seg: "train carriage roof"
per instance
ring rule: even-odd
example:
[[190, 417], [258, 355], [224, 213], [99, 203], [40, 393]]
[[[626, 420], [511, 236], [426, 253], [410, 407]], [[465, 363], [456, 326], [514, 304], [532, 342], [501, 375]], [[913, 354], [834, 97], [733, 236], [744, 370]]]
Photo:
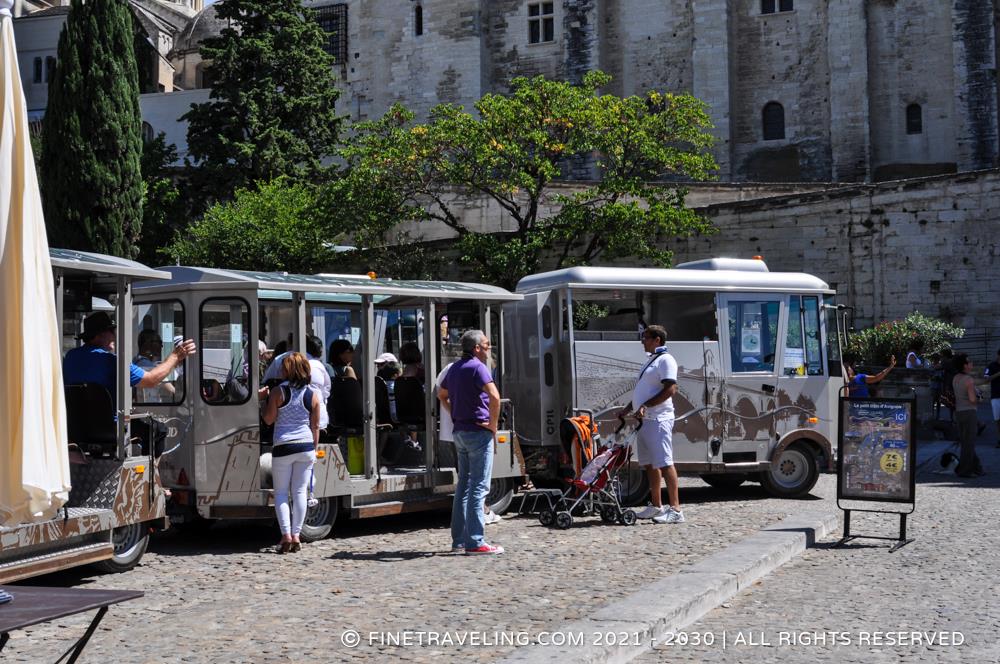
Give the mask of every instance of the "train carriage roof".
[[306, 275], [281, 272], [265, 272], [184, 267], [164, 267], [163, 270], [170, 273], [170, 281], [135, 285], [137, 289], [173, 290], [182, 285], [200, 289], [254, 288], [277, 297], [280, 293], [303, 292], [318, 296], [325, 294], [372, 295], [379, 301], [392, 297], [395, 302], [411, 298], [415, 300], [436, 299], [453, 299], [499, 301], [519, 300], [524, 297], [501, 288], [482, 284], [457, 282], [384, 279], [358, 275]]
[[113, 256], [95, 253], [56, 248], [50, 248], [49, 253], [52, 266], [58, 269], [110, 275], [118, 275], [144, 279], [168, 279], [170, 274], [131, 260]]
[[616, 267], [573, 267], [529, 276], [521, 279], [516, 288], [517, 293], [528, 293], [566, 288], [600, 290], [625, 289], [728, 292], [767, 292], [835, 294], [826, 282], [810, 274], [790, 272], [770, 272], [762, 260], [750, 260], [717, 258], [681, 264], [671, 269]]

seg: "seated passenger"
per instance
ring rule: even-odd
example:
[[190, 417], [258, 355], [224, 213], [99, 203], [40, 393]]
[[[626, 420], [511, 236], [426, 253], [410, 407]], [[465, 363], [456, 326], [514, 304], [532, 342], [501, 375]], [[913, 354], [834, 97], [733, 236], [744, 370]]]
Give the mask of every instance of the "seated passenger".
[[[152, 329], [144, 329], [139, 333], [137, 343], [139, 351], [132, 363], [145, 371], [153, 370], [159, 362], [163, 345], [163, 341], [159, 333]], [[151, 403], [173, 402], [176, 389], [172, 381], [164, 381], [157, 386], [149, 388], [140, 388], [136, 390], [135, 399], [140, 402]]]
[[[106, 312], [97, 312], [87, 317], [84, 322], [84, 332], [76, 337], [85, 343], [67, 352], [63, 362], [63, 378], [65, 384], [97, 383], [104, 386], [114, 398], [116, 391], [117, 359], [115, 353], [115, 324]], [[194, 340], [188, 339], [177, 345], [165, 359], [147, 370], [131, 362], [129, 381], [131, 387], [152, 388], [157, 386], [187, 357], [197, 352]]]
[[417, 344], [413, 342], [409, 342], [400, 346], [400, 359], [403, 365], [402, 374], [402, 378], [417, 378], [422, 384], [424, 381], [424, 368], [422, 362], [422, 355]]
[[331, 343], [328, 356], [329, 361], [333, 370], [331, 376], [335, 378], [348, 378], [357, 380], [357, 376], [351, 364], [355, 351], [354, 347], [348, 339], [337, 339]]

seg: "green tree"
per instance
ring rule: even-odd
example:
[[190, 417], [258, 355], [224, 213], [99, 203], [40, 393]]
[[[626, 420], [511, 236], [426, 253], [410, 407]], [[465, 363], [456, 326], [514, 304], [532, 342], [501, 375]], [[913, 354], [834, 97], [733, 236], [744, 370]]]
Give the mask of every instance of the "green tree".
[[178, 231], [184, 227], [185, 213], [185, 204], [175, 183], [171, 166], [177, 161], [177, 151], [175, 145], [166, 143], [165, 135], [162, 131], [154, 139], [144, 143], [141, 161], [141, 170], [144, 188], [142, 227], [142, 234], [139, 246], [138, 260], [149, 265], [157, 265], [163, 263], [167, 256], [166, 248]]
[[965, 329], [947, 322], [927, 316], [916, 311], [911, 313], [901, 320], [883, 321], [870, 328], [864, 329], [850, 336], [845, 350], [856, 357], [860, 363], [874, 365], [888, 365], [890, 356], [895, 356], [900, 366], [904, 366], [908, 351], [916, 343], [921, 350], [921, 354], [926, 356], [951, 347], [951, 341], [963, 337]]
[[323, 160], [335, 152], [340, 123], [334, 108], [339, 93], [335, 87], [332, 57], [322, 49], [326, 34], [299, 0], [228, 0], [217, 5], [216, 16], [231, 23], [219, 36], [204, 40], [200, 53], [210, 64], [208, 69], [213, 83], [209, 102], [195, 105], [181, 118], [189, 123], [187, 138], [191, 165], [198, 171], [188, 181], [202, 187], [192, 193], [195, 205], [228, 200], [237, 189], [284, 176], [298, 180], [317, 181], [324, 172]]
[[166, 252], [173, 260], [185, 265], [218, 267], [234, 269], [312, 273], [323, 270], [333, 258], [332, 246], [337, 239], [318, 208], [315, 188], [302, 183], [290, 183], [285, 179], [278, 179], [252, 190], [238, 189], [233, 201], [214, 204], [199, 221], [178, 232]]
[[[488, 94], [475, 104], [475, 116], [447, 103], [433, 108], [427, 124], [413, 124], [414, 114], [396, 105], [381, 119], [356, 126], [356, 140], [340, 152], [348, 168], [334, 198], [349, 204], [334, 207], [352, 214], [359, 243], [376, 243], [402, 221], [437, 221], [455, 232], [463, 258], [485, 280], [511, 287], [523, 276], [536, 271], [550, 261], [557, 267], [631, 257], [650, 265], [669, 266], [673, 254], [657, 247], [656, 240], [711, 231], [708, 222], [683, 205], [685, 190], [666, 179], [707, 179], [716, 166], [710, 154], [710, 122], [701, 102], [690, 96], [650, 92], [645, 97], [598, 95], [598, 88], [611, 80], [602, 72], [589, 72], [580, 86], [539, 77], [514, 79], [510, 96]], [[464, 226], [461, 210], [471, 198], [487, 197], [503, 214], [489, 233]], [[601, 180], [566, 194], [552, 188], [553, 181], [564, 179], [570, 168], [593, 159]]]
[[127, 2], [89, 2], [74, 0], [58, 43], [58, 63], [49, 87], [48, 105], [43, 125], [40, 183], [48, 232], [52, 245], [129, 257], [135, 256], [142, 216], [141, 142], [137, 68], [133, 50], [133, 19]]

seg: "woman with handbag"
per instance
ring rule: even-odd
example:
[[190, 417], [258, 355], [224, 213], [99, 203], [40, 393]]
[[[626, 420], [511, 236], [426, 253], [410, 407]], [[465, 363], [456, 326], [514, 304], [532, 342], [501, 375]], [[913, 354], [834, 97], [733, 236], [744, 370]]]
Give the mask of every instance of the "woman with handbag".
[[[286, 354], [282, 361], [282, 375], [285, 381], [269, 394], [262, 416], [265, 423], [274, 425], [274, 440], [272, 468], [275, 508], [282, 539], [278, 546], [278, 553], [293, 553], [301, 550], [300, 533], [307, 509], [309, 479], [316, 458], [319, 436], [320, 408], [324, 407], [318, 390], [310, 387], [311, 367], [307, 358], [299, 352]], [[289, 507], [289, 497], [293, 502]]]

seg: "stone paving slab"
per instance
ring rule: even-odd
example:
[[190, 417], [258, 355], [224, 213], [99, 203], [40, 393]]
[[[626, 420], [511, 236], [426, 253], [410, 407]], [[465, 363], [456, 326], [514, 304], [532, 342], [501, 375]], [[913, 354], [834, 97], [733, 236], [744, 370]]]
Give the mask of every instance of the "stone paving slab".
[[[589, 621], [572, 623], [559, 628], [556, 632], [584, 635], [583, 641], [570, 648], [541, 644], [519, 649], [501, 661], [507, 664], [542, 664], [566, 657], [582, 662], [628, 662], [669, 635], [675, 634], [804, 550], [816, 540], [835, 529], [839, 521], [838, 513], [796, 514], [677, 571], [620, 600], [607, 605], [595, 612]], [[613, 643], [607, 636], [612, 634], [616, 635]]]
[[[503, 556], [487, 558], [449, 555], [448, 513], [415, 515], [339, 523], [334, 538], [306, 546], [300, 554], [279, 557], [270, 551], [278, 533], [274, 526], [238, 524], [217, 527], [200, 536], [170, 532], [155, 539], [141, 566], [124, 575], [100, 576], [78, 571], [42, 579], [51, 584], [146, 590], [146, 597], [111, 611], [87, 651], [87, 661], [144, 662], [284, 662], [288, 661], [349, 662], [403, 661], [444, 663], [493, 660], [565, 625], [592, 619], [596, 612], [676, 570], [696, 562], [791, 515], [828, 509], [834, 497], [833, 475], [824, 475], [807, 500], [773, 500], [755, 483], [728, 491], [711, 488], [695, 478], [682, 480], [681, 497], [688, 523], [677, 525], [641, 523], [633, 527], [603, 524], [598, 517], [578, 519], [567, 532], [545, 528], [532, 518], [510, 518], [488, 529], [489, 539], [508, 548]], [[80, 634], [88, 619], [76, 617], [14, 633], [3, 654], [6, 662], [54, 661], [71, 635]], [[364, 640], [350, 648], [341, 640], [352, 629]]]
[[[671, 644], [661, 643], [635, 661], [645, 664], [666, 661], [707, 663], [752, 661], [759, 664], [874, 663], [1000, 662], [1000, 580], [1000, 529], [996, 526], [1000, 507], [1000, 449], [996, 449], [992, 428], [980, 439], [977, 450], [989, 474], [978, 479], [962, 479], [942, 470], [932, 457], [917, 475], [915, 512], [909, 517], [908, 534], [915, 541], [890, 554], [890, 542], [860, 538], [835, 549], [840, 532], [833, 532], [802, 554], [676, 634]], [[854, 513], [851, 532], [893, 537], [897, 534], [898, 519], [890, 515]], [[927, 454], [943, 451], [949, 444], [926, 446]]]

